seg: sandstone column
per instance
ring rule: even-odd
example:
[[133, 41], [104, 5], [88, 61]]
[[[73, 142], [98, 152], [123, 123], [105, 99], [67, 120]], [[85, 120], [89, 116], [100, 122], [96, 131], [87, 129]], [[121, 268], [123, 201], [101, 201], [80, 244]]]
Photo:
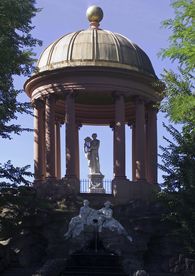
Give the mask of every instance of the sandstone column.
[[75, 146], [76, 136], [76, 132], [75, 113], [75, 100], [74, 95], [72, 95], [71, 93], [67, 95], [66, 100], [66, 177], [69, 178], [75, 178], [75, 168], [76, 150]]
[[61, 179], [61, 147], [60, 130], [60, 126], [61, 128], [60, 122], [57, 121], [55, 124], [55, 168], [56, 172], [55, 174], [57, 179]]
[[115, 177], [115, 158], [116, 160], [115, 153], [115, 128], [114, 130], [115, 126], [115, 124], [113, 121], [110, 125], [110, 127], [113, 133], [113, 174]]
[[157, 109], [151, 106], [150, 106], [148, 110], [147, 130], [147, 179], [149, 183], [156, 184], [157, 182]]
[[55, 96], [51, 94], [50, 94], [46, 96], [45, 111], [45, 129], [46, 147], [46, 177], [49, 179], [55, 178]]
[[126, 178], [125, 173], [125, 124], [125, 107], [124, 96], [119, 94], [115, 96], [115, 117], [114, 136], [114, 174], [115, 178], [119, 177], [122, 178]]
[[43, 180], [45, 175], [44, 168], [44, 163], [45, 159], [44, 152], [44, 144], [45, 146], [44, 139], [44, 128], [45, 130], [44, 121], [44, 103], [40, 100], [36, 100], [34, 103], [34, 167], [35, 181], [39, 181]]
[[81, 126], [82, 125], [76, 124], [75, 129], [75, 174], [78, 180], [79, 178], [80, 180], [80, 169], [79, 154], [79, 130]]
[[133, 123], [131, 129], [132, 127], [132, 180], [135, 181], [136, 179], [136, 160], [135, 156], [136, 146], [136, 130], [135, 123]]
[[138, 98], [137, 100], [136, 98], [136, 119], [135, 142], [135, 152], [136, 170], [136, 180], [145, 180], [145, 106], [143, 100]]

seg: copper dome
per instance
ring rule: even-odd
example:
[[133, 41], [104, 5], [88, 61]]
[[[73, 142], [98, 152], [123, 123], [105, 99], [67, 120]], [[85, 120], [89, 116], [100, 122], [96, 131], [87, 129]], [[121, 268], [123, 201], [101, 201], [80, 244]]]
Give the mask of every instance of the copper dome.
[[125, 37], [120, 34], [114, 33], [109, 31], [91, 27], [91, 28], [67, 34], [63, 36], [48, 46], [43, 52], [37, 64], [38, 72], [52, 70], [69, 67], [81, 67], [87, 66], [108, 67], [124, 69], [140, 72], [155, 77], [155, 73], [149, 58], [143, 50]]

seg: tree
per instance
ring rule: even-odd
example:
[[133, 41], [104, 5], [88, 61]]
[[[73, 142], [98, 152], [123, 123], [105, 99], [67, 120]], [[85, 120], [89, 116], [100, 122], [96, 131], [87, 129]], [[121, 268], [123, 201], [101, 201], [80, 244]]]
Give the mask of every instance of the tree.
[[[0, 73], [0, 137], [11, 139], [11, 133], [20, 134], [24, 129], [19, 125], [12, 123], [12, 119], [17, 119], [18, 113], [31, 113], [29, 104], [18, 101], [18, 95], [23, 91], [14, 88], [14, 76], [25, 76], [30, 74], [34, 68], [33, 64], [35, 60], [32, 48], [41, 44], [40, 40], [33, 38], [30, 33], [33, 28], [31, 20], [39, 10], [35, 6], [35, 0], [1, 0], [0, 3]], [[13, 165], [11, 165], [10, 162], [0, 167], [1, 171]], [[19, 175], [23, 171], [18, 169]], [[7, 170], [11, 173], [12, 170]]]
[[173, 141], [164, 137], [168, 144], [166, 147], [161, 147], [162, 153], [160, 156], [162, 160], [160, 167], [166, 175], [163, 175], [164, 181], [162, 185], [163, 190], [159, 193], [159, 197], [166, 207], [166, 211], [163, 216], [170, 221], [172, 221], [174, 226], [172, 230], [178, 232], [186, 243], [187, 251], [195, 253], [195, 188], [195, 102], [194, 83], [195, 47], [194, 19], [195, 15], [195, 7], [192, 0], [175, 0], [171, 2], [175, 12], [175, 18], [167, 20], [163, 22], [164, 27], [168, 28], [173, 31], [170, 37], [170, 44], [168, 48], [161, 51], [162, 58], [170, 58], [171, 61], [177, 62], [178, 68], [177, 72], [164, 70], [163, 80], [166, 84], [165, 99], [162, 104], [162, 110], [166, 111], [171, 121], [175, 123], [182, 123], [182, 129], [180, 132], [172, 126], [166, 127], [167, 131], [171, 134]]
[[194, 202], [195, 194], [195, 142], [193, 136], [189, 133], [185, 131], [181, 132], [177, 130], [172, 126], [165, 126], [166, 130], [170, 133], [173, 139], [173, 142], [164, 137], [168, 144], [168, 146], [164, 147], [161, 146], [162, 153], [160, 156], [162, 160], [162, 164], [159, 166], [165, 174], [163, 177], [165, 182], [162, 185], [163, 190], [159, 195], [160, 200], [167, 208], [167, 209], [163, 217], [175, 224], [174, 225], [173, 230], [179, 232], [186, 244], [188, 251], [195, 253], [195, 200]]
[[193, 0], [174, 0], [171, 4], [175, 12], [175, 18], [166, 20], [163, 22], [163, 26], [171, 30], [173, 32], [169, 38], [170, 44], [168, 48], [162, 50], [160, 54], [164, 58], [169, 58], [172, 62], [177, 62], [178, 66], [178, 72], [176, 72], [165, 70], [164, 73], [163, 79], [166, 84], [166, 96], [162, 106], [162, 110], [168, 112], [170, 118], [173, 122], [180, 123], [195, 125], [195, 93], [194, 89], [195, 81], [194, 77], [195, 67], [195, 31], [194, 33], [195, 25], [195, 5], [193, 4]]
[[18, 125], [10, 123], [12, 119], [17, 119], [17, 113], [29, 113], [29, 105], [18, 101], [17, 97], [23, 91], [14, 89], [14, 76], [29, 75], [33, 69], [33, 64], [35, 60], [33, 56], [32, 48], [41, 43], [39, 40], [33, 38], [30, 33], [32, 31], [33, 27], [30, 20], [35, 16], [38, 10], [35, 6], [35, 0], [1, 0], [0, 3], [0, 54], [0, 136], [3, 138], [11, 138], [10, 134], [15, 133], [19, 134], [23, 129]]
[[33, 174], [30, 172], [28, 170], [30, 166], [28, 165], [25, 166], [21, 168], [19, 167], [14, 167], [11, 162], [10, 160], [6, 162], [8, 163], [2, 164], [0, 162], [0, 179], [4, 179], [3, 180], [0, 184], [1, 187], [16, 187], [17, 185], [24, 184], [28, 186], [30, 185], [30, 181], [24, 178], [27, 176], [27, 177], [31, 177]]

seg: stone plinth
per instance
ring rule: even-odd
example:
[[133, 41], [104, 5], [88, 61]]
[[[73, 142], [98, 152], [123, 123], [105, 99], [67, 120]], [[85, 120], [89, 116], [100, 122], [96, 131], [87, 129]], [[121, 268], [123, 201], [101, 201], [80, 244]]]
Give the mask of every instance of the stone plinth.
[[105, 188], [104, 190], [103, 183], [104, 175], [100, 174], [91, 174], [88, 176], [90, 181], [89, 192], [92, 193], [105, 193]]
[[114, 179], [112, 182], [112, 188], [114, 200], [114, 204], [126, 204], [131, 200], [135, 200], [139, 199], [146, 201], [151, 200], [155, 193], [159, 191], [159, 186], [157, 185], [151, 184], [144, 180], [136, 181], [130, 181], [126, 179], [122, 179], [118, 178], [119, 179]]

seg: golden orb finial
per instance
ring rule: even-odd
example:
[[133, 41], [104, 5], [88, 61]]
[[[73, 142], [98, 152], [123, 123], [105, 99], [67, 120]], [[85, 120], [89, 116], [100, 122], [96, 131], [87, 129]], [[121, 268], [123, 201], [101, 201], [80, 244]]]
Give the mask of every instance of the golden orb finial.
[[99, 22], [103, 19], [103, 11], [100, 7], [93, 5], [94, 6], [90, 6], [87, 10], [86, 15], [89, 21], [90, 23], [91, 21], [91, 26], [93, 27], [97, 27], [99, 26]]

